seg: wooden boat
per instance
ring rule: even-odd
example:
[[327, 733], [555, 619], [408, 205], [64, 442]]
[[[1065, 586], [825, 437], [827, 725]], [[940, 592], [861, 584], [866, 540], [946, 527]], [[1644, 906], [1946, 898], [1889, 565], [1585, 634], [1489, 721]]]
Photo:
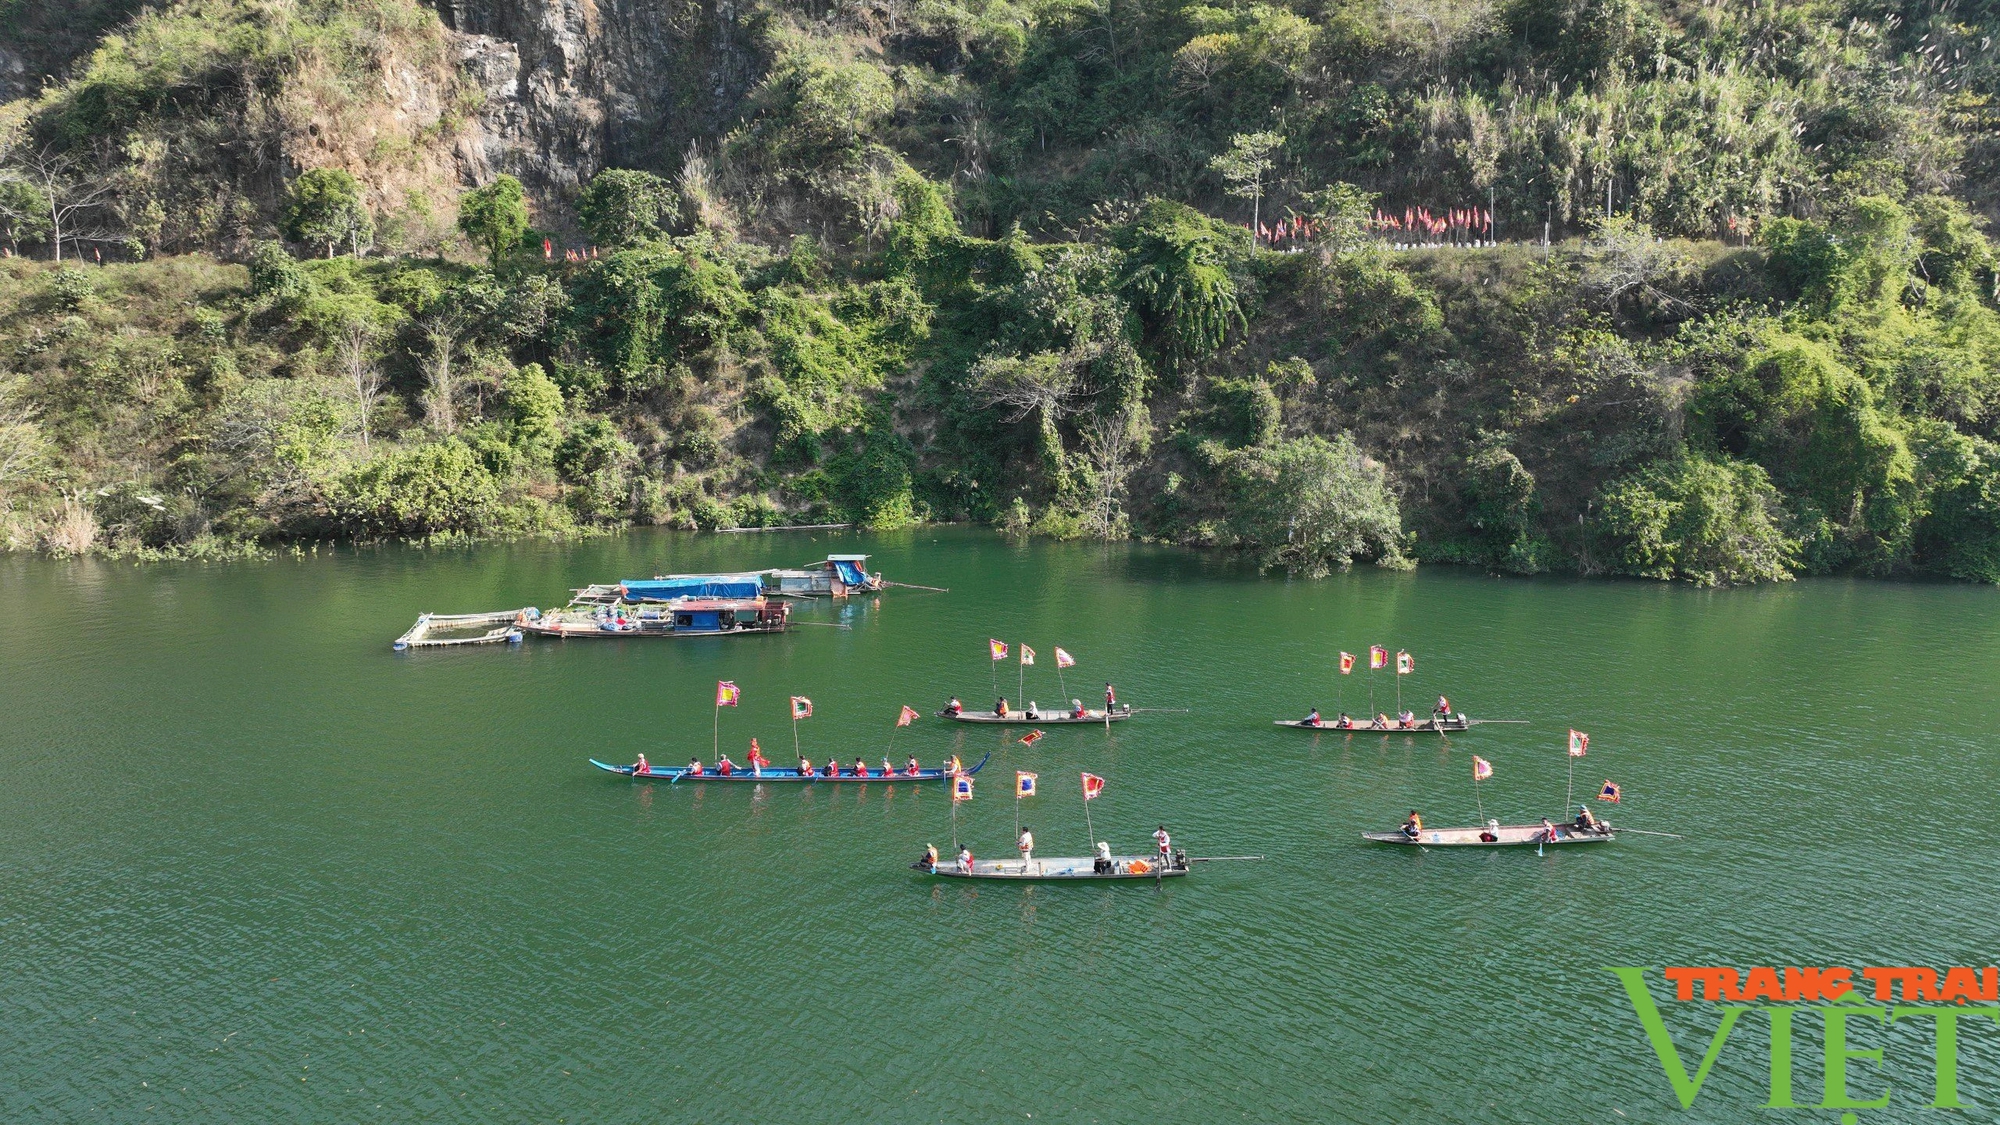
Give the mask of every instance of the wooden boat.
[[[1552, 840], [1541, 825], [1510, 825], [1437, 828], [1424, 828], [1415, 839], [1400, 831], [1363, 833], [1364, 840], [1378, 843], [1426, 847], [1469, 847], [1562, 846], [1612, 842], [1616, 834], [1607, 821], [1598, 821], [1601, 831], [1580, 831], [1570, 824], [1555, 824]], [[1496, 838], [1489, 840], [1481, 837], [1490, 834]]]
[[1302, 720], [1276, 720], [1273, 725], [1291, 728], [1341, 733], [1448, 733], [1461, 732], [1483, 723], [1507, 721], [1474, 719], [1461, 715], [1448, 719], [1427, 718], [1414, 720], [1408, 726], [1393, 720], [1386, 726], [1378, 725], [1375, 721], [1355, 722], [1350, 726], [1340, 727], [1337, 720], [1322, 720], [1318, 725]]
[[753, 598], [704, 599], [686, 598], [664, 603], [629, 606], [576, 606], [544, 613], [523, 610], [519, 627], [528, 633], [563, 638], [659, 637], [670, 636], [713, 636], [784, 632], [788, 629], [790, 604], [757, 597]]
[[936, 712], [937, 717], [964, 723], [1007, 725], [1083, 725], [1122, 721], [1131, 717], [1136, 712], [1128, 705], [1122, 705], [1108, 713], [1101, 709], [1086, 710], [1083, 717], [1078, 717], [1066, 709], [1058, 712], [1038, 711], [1038, 717], [1030, 718], [1022, 709], [1012, 709], [1004, 717], [993, 711], [964, 710], [954, 714], [945, 709]]
[[[739, 767], [734, 773], [726, 775], [716, 773], [710, 768], [697, 777], [688, 778], [691, 782], [800, 783], [886, 783], [935, 781], [948, 779], [951, 775], [944, 769], [920, 769], [916, 775], [900, 772], [890, 776], [872, 772], [862, 777], [845, 771], [831, 777], [816, 772], [809, 776], [798, 774], [795, 768], [766, 768], [760, 775]], [[653, 767], [649, 774], [637, 775], [631, 765], [614, 765], [591, 758], [591, 764], [604, 771], [640, 780], [676, 782], [689, 772], [686, 767]], [[977, 763], [964, 771], [965, 775], [977, 774], [990, 758], [990, 752]]]
[[935, 869], [926, 871], [923, 863], [912, 864], [913, 869], [942, 878], [1029, 881], [1106, 881], [1157, 880], [1189, 875], [1192, 861], [1164, 863], [1154, 857], [1128, 856], [1113, 857], [1109, 872], [1099, 871], [1093, 856], [1037, 858], [1033, 859], [974, 860], [970, 872], [961, 871], [954, 860], [942, 859]]

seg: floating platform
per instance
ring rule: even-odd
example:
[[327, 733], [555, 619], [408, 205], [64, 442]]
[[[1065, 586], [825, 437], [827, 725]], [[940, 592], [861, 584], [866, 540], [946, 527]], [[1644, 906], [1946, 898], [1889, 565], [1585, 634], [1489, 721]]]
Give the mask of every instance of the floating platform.
[[[507, 610], [484, 613], [451, 615], [422, 613], [411, 628], [393, 642], [394, 651], [405, 651], [409, 649], [504, 643], [521, 643], [523, 636], [521, 625], [525, 610]], [[484, 632], [456, 636], [440, 635], [484, 628]]]

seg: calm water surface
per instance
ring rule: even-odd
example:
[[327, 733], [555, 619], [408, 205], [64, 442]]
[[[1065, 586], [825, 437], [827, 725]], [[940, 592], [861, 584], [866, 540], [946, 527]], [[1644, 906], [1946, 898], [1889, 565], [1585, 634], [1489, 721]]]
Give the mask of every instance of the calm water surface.
[[[1732, 1041], [1693, 1111], [1681, 1112], [1607, 964], [1988, 964], [1994, 961], [2000, 652], [1993, 589], [1823, 581], [1718, 593], [1638, 583], [1497, 580], [1449, 570], [1289, 581], [1167, 549], [1024, 543], [946, 528], [891, 536], [632, 537], [435, 552], [389, 549], [218, 567], [0, 561], [0, 1121], [1346, 1122], [1729, 1121], [1763, 1118], [1762, 1025]], [[1012, 770], [1038, 771], [1044, 792], [1021, 810], [1048, 855], [1086, 849], [1077, 771], [1110, 779], [1093, 812], [1098, 835], [1133, 850], [1162, 819], [1195, 854], [1268, 854], [1266, 863], [1216, 865], [1169, 886], [940, 886], [906, 869], [925, 843], [953, 839], [942, 789], [637, 785], [592, 771], [586, 758], [709, 758], [714, 680], [742, 684], [744, 707], [720, 715], [721, 744], [739, 760], [750, 736], [789, 761], [788, 694], [816, 701], [799, 734], [810, 756], [995, 754], [958, 829], [981, 856], [1009, 849]], [[659, 571], [799, 564], [832, 550], [868, 550], [891, 578], [951, 588], [803, 608], [787, 637], [553, 642], [396, 655], [387, 643], [418, 614], [557, 603], [571, 586]], [[1473, 821], [1472, 752], [1496, 764], [1477, 800], [1507, 820], [1560, 814], [1569, 725], [1593, 736], [1577, 790], [1619, 781], [1621, 823], [1689, 838], [1635, 837], [1586, 852], [1414, 853], [1358, 841], [1417, 804], [1435, 824]], [[1053, 647], [1076, 654], [1067, 694], [1193, 709], [1103, 728], [1053, 729], [1037, 747], [927, 719], [889, 740], [898, 708], [990, 696], [989, 635], [1039, 650], [1026, 695], [1056, 701]], [[1270, 719], [1368, 706], [1365, 674], [1338, 685], [1334, 657], [1376, 642], [1417, 655], [1405, 698], [1419, 709], [1441, 690], [1473, 715], [1534, 720], [1453, 737], [1345, 737], [1272, 729]], [[1857, 1069], [1857, 1091], [1894, 1081], [1898, 1100], [1862, 1121], [1929, 1120], [1929, 1025], [1895, 1030], [1885, 1072]], [[1959, 1079], [1982, 1117], [2000, 1102], [2000, 1028], [1967, 1026]], [[1713, 1017], [1675, 1012], [1692, 1065]], [[1819, 1082], [1800, 1044], [1802, 1101]]]

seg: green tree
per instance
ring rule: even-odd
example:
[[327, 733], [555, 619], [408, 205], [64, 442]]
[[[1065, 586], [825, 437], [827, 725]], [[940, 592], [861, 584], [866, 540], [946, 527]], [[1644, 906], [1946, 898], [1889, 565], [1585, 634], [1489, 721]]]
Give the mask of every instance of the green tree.
[[630, 169], [605, 169], [596, 174], [582, 193], [577, 204], [580, 224], [594, 242], [607, 248], [621, 248], [659, 237], [673, 227], [679, 217], [679, 200], [673, 185], [653, 173]]
[[477, 533], [488, 529], [500, 513], [499, 485], [470, 446], [453, 438], [381, 456], [353, 470], [334, 483], [329, 499], [335, 515], [354, 534], [362, 536], [423, 536], [444, 532]]
[[1259, 231], [1262, 197], [1266, 182], [1276, 164], [1275, 155], [1284, 146], [1285, 138], [1276, 132], [1237, 133], [1231, 138], [1230, 149], [1212, 158], [1209, 167], [1220, 174], [1227, 185], [1226, 189], [1232, 196], [1251, 200], [1253, 204], [1252, 232]]
[[1181, 367], [1221, 347], [1232, 325], [1248, 327], [1241, 309], [1236, 282], [1228, 268], [1230, 231], [1185, 205], [1155, 198], [1144, 205], [1134, 220], [1113, 231], [1113, 243], [1126, 254], [1120, 285], [1130, 295], [1158, 348], [1170, 364]]
[[1614, 552], [1609, 567], [1616, 573], [1663, 579], [1684, 579], [1700, 585], [1723, 585], [1787, 579], [1798, 545], [1781, 531], [1782, 505], [1765, 472], [1754, 464], [1684, 455], [1649, 467], [1609, 484], [1600, 498], [1598, 524]]
[[490, 262], [497, 268], [504, 255], [520, 244], [529, 226], [529, 218], [523, 186], [515, 177], [503, 174], [485, 187], [466, 193], [460, 200], [458, 223], [460, 230], [487, 252]]
[[538, 363], [530, 363], [507, 373], [503, 385], [507, 420], [511, 428], [509, 436], [513, 447], [534, 462], [545, 463], [551, 459], [559, 437], [564, 408], [563, 393]]
[[321, 168], [303, 172], [288, 188], [281, 224], [286, 236], [296, 242], [324, 247], [325, 257], [332, 258], [337, 247], [344, 245], [356, 255], [373, 239], [373, 221], [361, 198], [358, 184], [352, 175], [341, 169]]
[[1311, 435], [1234, 452], [1224, 463], [1231, 501], [1229, 526], [1239, 545], [1258, 551], [1261, 565], [1315, 578], [1367, 558], [1399, 564], [1400, 514], [1383, 466], [1363, 456], [1351, 437], [1343, 432], [1331, 440]]

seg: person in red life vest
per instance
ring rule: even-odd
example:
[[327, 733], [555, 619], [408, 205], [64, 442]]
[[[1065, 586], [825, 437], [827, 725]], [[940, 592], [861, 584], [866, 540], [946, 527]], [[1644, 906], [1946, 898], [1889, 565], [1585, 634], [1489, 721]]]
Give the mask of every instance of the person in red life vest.
[[1313, 727], [1321, 726], [1323, 722], [1320, 709], [1315, 706], [1303, 721], [1305, 725]]
[[1169, 854], [1171, 843], [1170, 835], [1164, 824], [1160, 824], [1153, 835], [1161, 861], [1165, 862]]
[[703, 764], [699, 758], [692, 758], [686, 772], [688, 776], [700, 776], [704, 775]]
[[1111, 711], [1116, 709], [1117, 705], [1115, 690], [1112, 684], [1108, 682], [1105, 685], [1105, 690], [1106, 710]]
[[733, 774], [735, 770], [735, 766], [729, 757], [724, 753], [720, 758], [716, 766], [716, 773], [721, 776], [729, 776]]
[[895, 776], [895, 771], [889, 759], [886, 756], [882, 759], [880, 776], [887, 778]]
[[756, 739], [751, 738], [748, 761], [754, 776], [761, 776], [763, 767], [769, 765], [769, 760], [763, 753]]
[[958, 869], [961, 874], [968, 875], [973, 871], [974, 858], [968, 846], [962, 846], [958, 854], [957, 861]]
[[830, 758], [827, 761], [823, 770], [823, 776], [829, 778], [836, 778], [839, 774], [839, 766], [836, 759]]
[[918, 758], [913, 755], [907, 758], [905, 772], [907, 776], [914, 777], [918, 776], [920, 772], [920, 766]]
[[963, 705], [960, 699], [954, 696], [950, 698], [945, 711], [948, 716], [956, 717], [962, 714], [963, 710]]
[[636, 776], [651, 776], [652, 770], [644, 754], [642, 753], [638, 755], [636, 763], [632, 766], [632, 773]]
[[1433, 713], [1445, 718], [1450, 718], [1451, 706], [1447, 697], [1441, 694], [1438, 699]]
[[1087, 711], [1080, 698], [1074, 698], [1070, 701], [1071, 707], [1072, 717], [1078, 719], [1084, 719], [1087, 715]]
[[864, 778], [868, 776], [868, 768], [864, 758], [857, 757], [853, 765], [852, 775], [856, 777], [860, 777]]
[[802, 755], [797, 768], [797, 775], [803, 777], [809, 777], [814, 775], [814, 768], [810, 760]]

